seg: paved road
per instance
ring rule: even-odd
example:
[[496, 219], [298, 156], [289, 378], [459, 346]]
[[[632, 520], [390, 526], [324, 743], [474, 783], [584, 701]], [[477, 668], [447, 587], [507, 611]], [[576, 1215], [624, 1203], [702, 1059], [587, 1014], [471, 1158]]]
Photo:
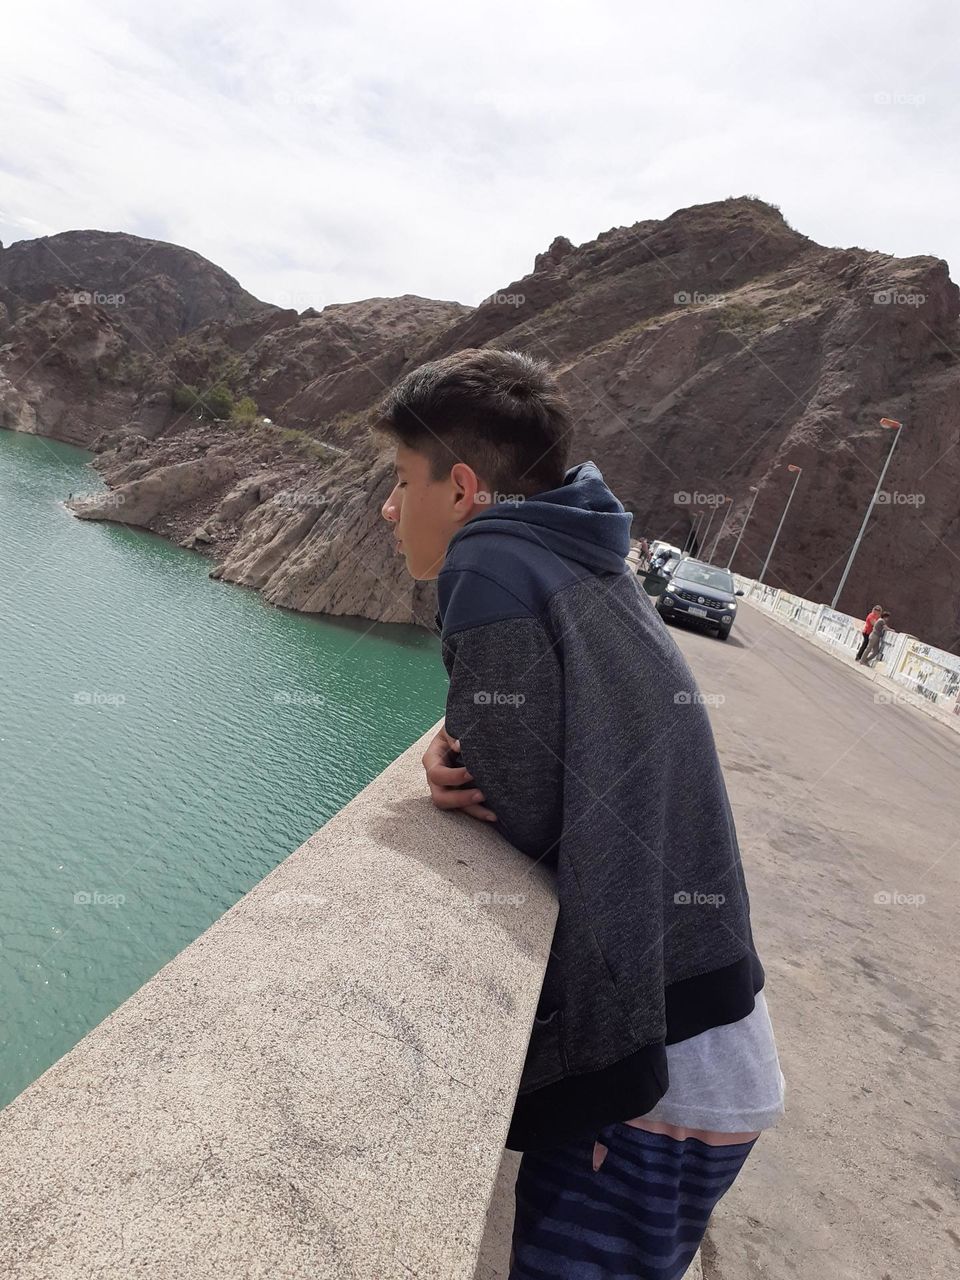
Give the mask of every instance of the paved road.
[[[736, 814], [757, 943], [767, 974], [766, 992], [787, 1084], [787, 1116], [780, 1126], [762, 1136], [740, 1179], [718, 1208], [703, 1250], [704, 1280], [937, 1280], [960, 1276], [960, 1091], [957, 1018], [960, 833], [960, 736], [911, 707], [875, 702], [876, 685], [746, 605], [727, 644], [678, 626], [672, 629], [706, 693], [724, 696], [711, 715]], [[924, 903], [874, 901], [877, 894], [926, 896]]]

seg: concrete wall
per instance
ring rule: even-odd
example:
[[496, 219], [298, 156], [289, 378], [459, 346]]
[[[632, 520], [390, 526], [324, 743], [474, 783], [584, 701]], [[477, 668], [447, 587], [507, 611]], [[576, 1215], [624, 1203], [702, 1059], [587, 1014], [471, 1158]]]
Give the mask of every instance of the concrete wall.
[[[882, 659], [869, 668], [859, 668], [872, 673], [882, 689], [935, 715], [953, 727], [960, 728], [960, 656], [935, 648], [908, 634], [890, 630], [885, 641]], [[863, 620], [834, 610], [829, 607], [756, 582], [735, 574], [736, 585], [745, 592], [744, 599], [783, 624], [803, 634], [838, 657], [853, 662], [861, 640]]]
[[479, 821], [435, 810], [426, 791], [420, 759], [432, 729], [346, 807], [0, 1113], [0, 1274], [27, 1280], [229, 1277], [493, 1280], [506, 1274], [516, 1156], [502, 1148], [555, 924], [556, 904], [551, 879]]

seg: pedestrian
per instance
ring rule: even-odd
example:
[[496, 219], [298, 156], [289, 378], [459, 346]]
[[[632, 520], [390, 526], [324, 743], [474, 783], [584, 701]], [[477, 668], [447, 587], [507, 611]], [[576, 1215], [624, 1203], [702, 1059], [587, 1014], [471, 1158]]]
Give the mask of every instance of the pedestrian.
[[[441, 655], [449, 677], [445, 721], [421, 759], [435, 806], [489, 822], [519, 853], [553, 871], [560, 908], [528, 1044], [506, 1136], [507, 1148], [520, 1153], [509, 1280], [679, 1279], [701, 1243], [712, 1210], [734, 1181], [759, 1137], [783, 1115], [784, 1083], [764, 994], [765, 974], [752, 937], [749, 899], [730, 805], [704, 702], [682, 653], [626, 567], [631, 517], [591, 460], [568, 466], [571, 411], [549, 366], [523, 353], [489, 347], [463, 350], [413, 370], [385, 398], [375, 425], [395, 447], [396, 486], [381, 507], [414, 580], [436, 581]], [[523, 501], [489, 504], [487, 493], [523, 493]], [[453, 860], [458, 827], [451, 822], [449, 857]]]
[[861, 660], [864, 665], [872, 666], [882, 654], [882, 649], [884, 638], [889, 627], [889, 611], [883, 611], [880, 616], [874, 623], [863, 658]]
[[877, 603], [873, 608], [865, 620], [864, 626], [861, 633], [862, 639], [856, 655], [856, 661], [860, 662], [867, 648], [874, 625], [877, 619], [881, 616], [882, 610], [881, 606]]

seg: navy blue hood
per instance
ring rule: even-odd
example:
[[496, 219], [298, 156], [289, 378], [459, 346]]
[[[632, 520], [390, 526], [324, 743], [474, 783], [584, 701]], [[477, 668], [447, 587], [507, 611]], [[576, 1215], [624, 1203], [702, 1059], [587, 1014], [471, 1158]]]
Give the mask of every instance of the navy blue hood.
[[491, 533], [510, 534], [547, 547], [558, 556], [586, 567], [594, 573], [621, 572], [630, 547], [630, 529], [633, 517], [607, 486], [594, 461], [586, 461], [567, 470], [562, 486], [519, 501], [501, 501], [472, 517], [453, 537], [448, 545], [447, 554], [461, 541]]

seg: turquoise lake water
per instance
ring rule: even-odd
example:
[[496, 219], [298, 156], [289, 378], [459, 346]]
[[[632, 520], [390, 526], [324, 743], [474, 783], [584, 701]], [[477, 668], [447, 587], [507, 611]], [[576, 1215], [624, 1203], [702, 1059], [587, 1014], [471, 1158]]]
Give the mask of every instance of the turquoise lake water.
[[210, 561], [147, 533], [75, 519], [61, 504], [68, 494], [104, 488], [83, 449], [0, 429], [0, 861], [0, 1107], [7, 1103], [296, 848], [442, 715], [447, 683], [436, 638], [418, 629], [354, 619], [309, 618], [269, 606], [254, 592], [209, 579]]

